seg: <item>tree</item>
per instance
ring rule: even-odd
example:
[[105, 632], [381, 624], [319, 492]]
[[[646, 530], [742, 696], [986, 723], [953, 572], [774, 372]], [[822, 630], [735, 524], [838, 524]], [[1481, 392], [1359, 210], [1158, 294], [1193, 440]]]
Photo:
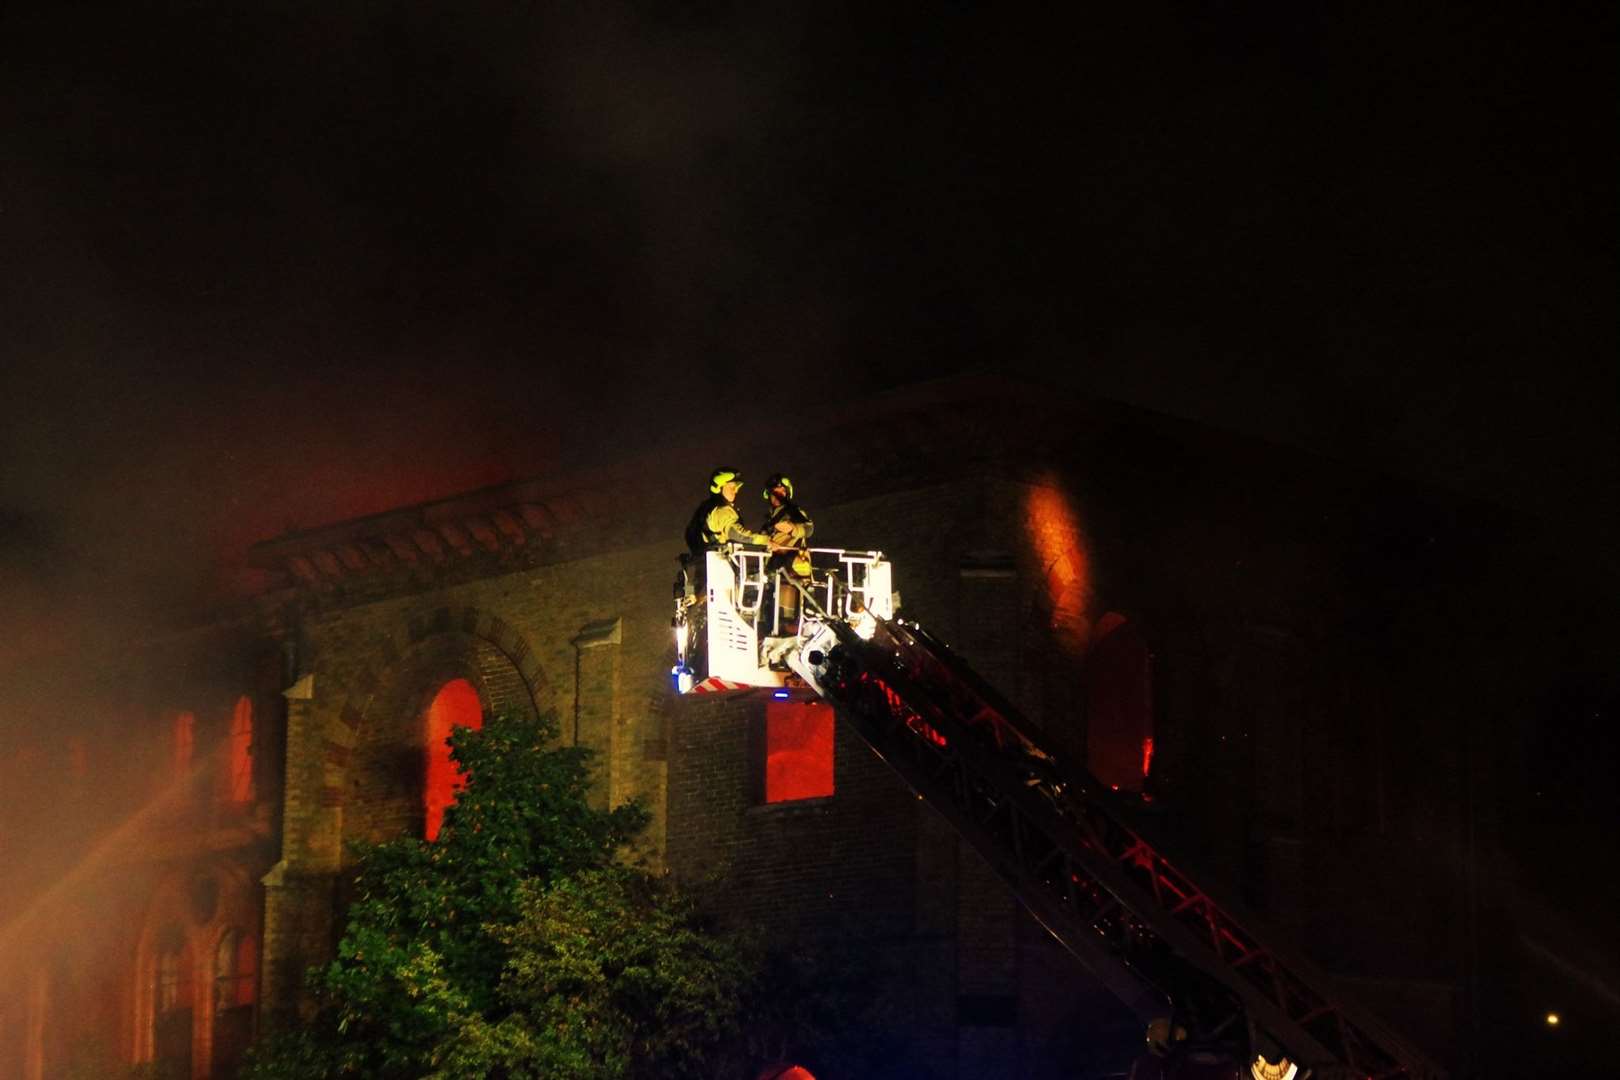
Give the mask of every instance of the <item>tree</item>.
[[478, 730], [458, 729], [451, 738], [452, 755], [468, 776], [434, 843], [408, 838], [358, 847], [356, 895], [335, 960], [310, 974], [320, 1008], [313, 1024], [256, 1048], [246, 1074], [257, 1078], [327, 1076], [375, 1077], [570, 1076], [608, 1080], [646, 1076], [713, 1075], [713, 1067], [736, 1039], [739, 1009], [750, 981], [750, 946], [714, 933], [694, 906], [664, 882], [614, 860], [648, 820], [636, 805], [598, 811], [588, 804], [589, 752], [555, 745], [557, 724], [547, 716], [535, 722], [503, 717]]

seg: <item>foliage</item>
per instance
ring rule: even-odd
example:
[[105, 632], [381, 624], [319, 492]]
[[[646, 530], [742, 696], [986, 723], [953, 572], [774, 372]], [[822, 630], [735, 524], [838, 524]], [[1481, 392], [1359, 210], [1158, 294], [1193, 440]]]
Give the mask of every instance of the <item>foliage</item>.
[[555, 745], [556, 723], [549, 717], [537, 721], [497, 718], [478, 731], [459, 729], [451, 737], [452, 755], [469, 779], [433, 844], [409, 838], [356, 847], [359, 875], [336, 960], [309, 975], [319, 1010], [312, 1023], [252, 1048], [244, 1075], [259, 1080], [328, 1077], [376, 1078], [561, 1077], [600, 1080], [752, 1076], [759, 1063], [805, 1052], [838, 1075], [863, 1075], [859, 1021], [873, 995], [870, 959], [820, 950], [766, 952], [752, 936], [720, 933], [696, 903], [663, 881], [616, 860], [648, 819], [637, 806], [598, 811], [589, 805], [589, 752]]
[[462, 1027], [445, 1062], [443, 1077], [464, 1076], [492, 1067], [512, 1077], [565, 1076], [593, 1080], [627, 1077], [712, 1077], [724, 1050], [735, 1042], [743, 996], [753, 971], [747, 945], [712, 933], [693, 907], [662, 883], [621, 867], [606, 867], [557, 882], [551, 888], [526, 888], [519, 921], [500, 935], [511, 953], [499, 990], [508, 1015], [493, 1024], [476, 1017]]
[[510, 949], [501, 935], [518, 921], [523, 897], [583, 871], [611, 865], [616, 853], [644, 826], [648, 815], [635, 805], [604, 811], [589, 806], [589, 752], [556, 745], [557, 721], [548, 716], [535, 720], [500, 717], [479, 730], [457, 729], [450, 738], [452, 756], [467, 774], [467, 787], [446, 813], [439, 838], [431, 844], [411, 837], [355, 846], [359, 871], [337, 959], [311, 976], [321, 1010], [311, 1027], [255, 1049], [248, 1075], [256, 1077], [330, 1075], [366, 1077], [421, 1076], [431, 1071], [445, 1044], [472, 1018], [502, 1015], [499, 986]]

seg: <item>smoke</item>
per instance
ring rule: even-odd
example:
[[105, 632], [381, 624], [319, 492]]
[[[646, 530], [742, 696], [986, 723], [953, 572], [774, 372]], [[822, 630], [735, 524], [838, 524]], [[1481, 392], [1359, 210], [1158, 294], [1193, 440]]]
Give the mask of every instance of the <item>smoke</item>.
[[10, 143], [0, 213], [6, 251], [0, 373], [0, 598], [9, 616], [0, 666], [111, 625], [123, 637], [146, 615], [194, 612], [245, 587], [239, 560], [252, 541], [665, 440], [670, 402], [692, 397], [699, 372], [720, 372], [716, 401], [742, 398], [750, 363], [778, 366], [816, 337], [768, 332], [755, 313], [826, 312], [818, 296], [749, 285], [768, 276], [741, 218], [750, 172], [791, 63], [795, 22], [758, 15], [665, 22], [614, 4], [577, 11], [457, 11], [405, 4], [382, 14], [337, 9], [279, 13], [182, 11], [113, 14], [88, 26], [46, 11], [11, 15], [1, 122]]

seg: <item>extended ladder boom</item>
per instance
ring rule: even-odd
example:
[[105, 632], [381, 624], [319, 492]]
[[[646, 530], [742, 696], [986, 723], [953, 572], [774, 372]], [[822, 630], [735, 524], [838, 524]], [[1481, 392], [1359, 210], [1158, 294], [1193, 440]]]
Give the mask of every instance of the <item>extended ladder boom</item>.
[[1172, 1010], [1194, 1043], [1224, 1047], [1240, 1055], [1281, 1052], [1319, 1077], [1444, 1078], [1443, 1071], [1397, 1034], [1340, 997], [1328, 977], [1308, 961], [1260, 938], [1252, 919], [1235, 919], [1230, 905], [1218, 904], [1131, 827], [1118, 797], [1088, 776], [1056, 761], [1039, 732], [951, 650], [914, 623], [879, 620], [877, 633], [864, 637], [842, 621], [819, 612], [825, 627], [792, 659], [793, 667], [906, 782], [948, 820], [1010, 884], [1033, 915], [1143, 1020]]

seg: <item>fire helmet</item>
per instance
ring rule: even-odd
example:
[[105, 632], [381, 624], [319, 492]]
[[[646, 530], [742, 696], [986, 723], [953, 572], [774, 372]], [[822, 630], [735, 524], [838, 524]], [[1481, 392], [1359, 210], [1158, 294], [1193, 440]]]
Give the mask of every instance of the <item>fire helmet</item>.
[[723, 467], [715, 469], [711, 474], [709, 490], [713, 493], [719, 493], [724, 485], [728, 483], [741, 481], [740, 473], [734, 469]]
[[793, 498], [794, 488], [791, 479], [783, 473], [774, 473], [765, 482], [762, 497], [768, 501], [774, 488], [780, 486], [785, 489], [789, 499]]

